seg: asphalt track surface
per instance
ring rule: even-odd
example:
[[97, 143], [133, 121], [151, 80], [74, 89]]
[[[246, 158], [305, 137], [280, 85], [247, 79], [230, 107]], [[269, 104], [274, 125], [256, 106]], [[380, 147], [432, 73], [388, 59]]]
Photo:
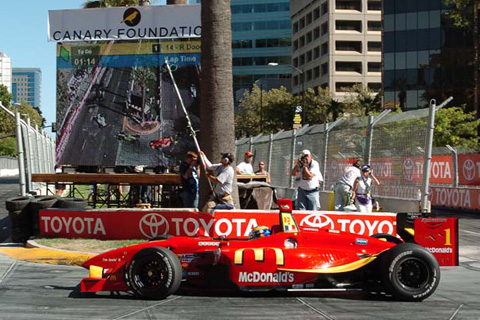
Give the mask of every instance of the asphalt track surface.
[[[439, 287], [433, 295], [421, 303], [409, 303], [392, 301], [387, 297], [356, 292], [285, 294], [274, 293], [258, 294], [231, 292], [218, 292], [181, 288], [180, 292], [163, 301], [150, 301], [136, 300], [129, 294], [125, 293], [112, 295], [108, 293], [94, 294], [80, 294], [77, 286], [81, 278], [87, 276], [87, 271], [79, 267], [62, 266], [31, 263], [13, 259], [0, 253], [0, 319], [210, 319], [383, 319], [480, 319], [480, 219], [473, 215], [461, 215], [460, 220], [460, 267], [442, 267]], [[8, 219], [4, 204], [6, 198], [16, 195], [18, 189], [15, 180], [2, 178], [0, 182], [0, 221], [2, 242], [7, 241], [3, 227], [8, 227]], [[12, 246], [3, 242], [2, 246]]]

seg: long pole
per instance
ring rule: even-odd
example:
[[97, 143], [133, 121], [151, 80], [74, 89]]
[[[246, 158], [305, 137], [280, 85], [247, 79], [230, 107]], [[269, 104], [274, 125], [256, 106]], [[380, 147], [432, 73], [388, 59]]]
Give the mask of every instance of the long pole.
[[[197, 139], [195, 130], [194, 129], [187, 111], [184, 104], [183, 99], [181, 95], [177, 85], [171, 69], [167, 58], [165, 58], [165, 63], [166, 65], [173, 84], [181, 105], [183, 111], [187, 120], [187, 127], [189, 130], [195, 144], [196, 148], [199, 153], [200, 158], [202, 161], [203, 167], [205, 172], [207, 172], [206, 162], [203, 157], [200, 153], [201, 150]], [[207, 179], [210, 188], [214, 196], [216, 197], [211, 181]]]
[[305, 102], [305, 81], [304, 76], [305, 76], [303, 71], [300, 72], [300, 73], [302, 81], [302, 126], [305, 126], [305, 107], [306, 109]]
[[19, 111], [18, 113], [18, 109], [15, 113], [16, 127], [17, 152], [19, 169], [19, 179], [20, 193], [21, 197], [26, 195], [25, 176], [25, 170], [24, 155], [22, 139], [22, 132]]

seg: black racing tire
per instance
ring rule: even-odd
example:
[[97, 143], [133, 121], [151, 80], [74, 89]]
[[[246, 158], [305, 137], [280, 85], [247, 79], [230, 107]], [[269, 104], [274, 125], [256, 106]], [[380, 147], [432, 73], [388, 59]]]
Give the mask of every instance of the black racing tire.
[[27, 206], [31, 201], [34, 197], [22, 196], [24, 197], [19, 197], [11, 198], [6, 200], [6, 207], [7, 211], [17, 211], [22, 210], [27, 207]]
[[440, 271], [438, 263], [435, 257], [426, 249], [416, 244], [410, 243], [404, 243], [393, 247], [382, 256], [381, 267], [381, 281], [387, 293], [391, 294], [394, 299], [405, 301], [422, 301], [431, 295], [436, 289], [440, 280]]
[[43, 209], [45, 209], [52, 208], [58, 200], [58, 197], [52, 196], [44, 196], [36, 198], [30, 204], [32, 219], [32, 230], [34, 235], [38, 235], [40, 234], [39, 225], [39, 211]]
[[68, 208], [83, 209], [87, 207], [88, 205], [88, 201], [84, 199], [78, 198], [59, 198], [53, 207], [58, 208]]
[[390, 234], [384, 233], [377, 233], [379, 234], [374, 234], [370, 236], [377, 239], [381, 239], [391, 243], [398, 244], [400, 244], [405, 243], [402, 240]]
[[180, 262], [175, 254], [171, 251], [165, 248], [159, 247], [148, 247], [136, 253], [130, 262], [126, 270], [126, 277], [127, 283], [137, 297], [148, 299], [164, 299], [178, 290], [182, 279], [182, 268]]

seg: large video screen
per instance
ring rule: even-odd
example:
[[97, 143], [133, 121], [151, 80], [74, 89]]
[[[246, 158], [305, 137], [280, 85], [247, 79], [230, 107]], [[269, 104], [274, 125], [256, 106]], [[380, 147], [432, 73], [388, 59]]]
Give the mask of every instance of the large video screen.
[[198, 128], [199, 102], [200, 40], [194, 39], [86, 42], [58, 43], [57, 51], [57, 163], [62, 165], [83, 166], [133, 166], [138, 165], [170, 167], [176, 165], [184, 158], [186, 151], [194, 149], [194, 144], [187, 128], [186, 118], [165, 63], [165, 58], [169, 62], [183, 101], [194, 127]]

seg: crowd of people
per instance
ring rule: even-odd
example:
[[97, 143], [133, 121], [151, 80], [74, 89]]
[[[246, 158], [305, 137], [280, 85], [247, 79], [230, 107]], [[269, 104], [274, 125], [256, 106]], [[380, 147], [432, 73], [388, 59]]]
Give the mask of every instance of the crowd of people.
[[[265, 182], [270, 183], [270, 174], [265, 168], [265, 163], [262, 159], [258, 163], [258, 170], [253, 169], [253, 161], [254, 154], [250, 151], [245, 152], [243, 161], [233, 168], [234, 156], [229, 153], [223, 153], [218, 163], [212, 164], [203, 152], [188, 151], [185, 160], [181, 165], [180, 170], [183, 202], [185, 207], [199, 208], [199, 193], [200, 159], [203, 163], [205, 168], [205, 176], [212, 188], [212, 192], [209, 199], [203, 208], [203, 212], [209, 209], [234, 209], [232, 194], [233, 179], [238, 175], [260, 175], [265, 176]], [[334, 189], [335, 211], [356, 211], [362, 213], [372, 212], [374, 204], [372, 193], [372, 186], [381, 184], [369, 165], [362, 165], [362, 158], [357, 158], [343, 172]], [[310, 150], [303, 150], [291, 170], [291, 174], [294, 178], [296, 189], [296, 209], [301, 210], [320, 210], [320, 192], [322, 183], [324, 182], [319, 163], [314, 159]]]

